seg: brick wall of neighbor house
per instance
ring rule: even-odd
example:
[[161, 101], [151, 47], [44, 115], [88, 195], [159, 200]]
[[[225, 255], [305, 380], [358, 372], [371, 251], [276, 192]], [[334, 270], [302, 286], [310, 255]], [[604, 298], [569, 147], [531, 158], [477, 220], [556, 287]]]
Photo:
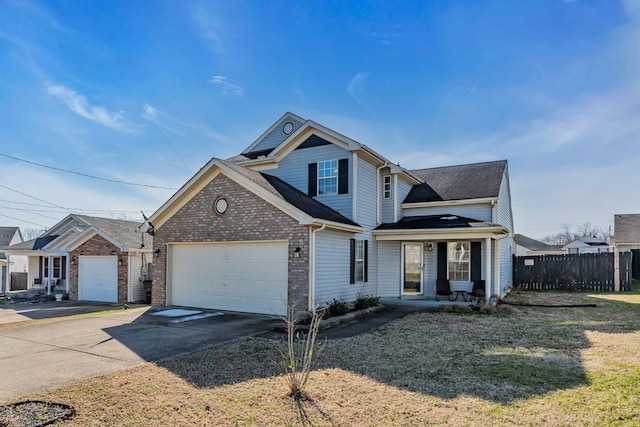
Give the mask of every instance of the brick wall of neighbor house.
[[69, 300], [78, 300], [78, 256], [118, 256], [123, 262], [121, 266], [118, 262], [118, 303], [126, 303], [128, 298], [127, 294], [128, 290], [127, 276], [128, 264], [128, 256], [127, 252], [121, 252], [117, 247], [100, 236], [96, 235], [70, 253], [73, 260], [75, 256], [76, 263], [70, 265], [70, 269], [68, 277], [69, 283]]
[[[191, 200], [161, 226], [157, 228], [154, 237], [154, 250], [160, 249], [160, 253], [154, 261], [152, 305], [166, 305], [166, 262], [167, 244], [174, 242], [209, 242], [271, 240], [289, 240], [288, 283], [288, 303], [295, 305], [296, 310], [306, 310], [308, 305], [309, 229], [305, 226], [301, 226], [297, 221], [246, 189], [224, 175], [218, 175]], [[217, 215], [212, 206], [218, 197], [224, 197], [228, 203], [228, 208], [224, 215]], [[291, 256], [297, 246], [302, 249], [298, 258]]]

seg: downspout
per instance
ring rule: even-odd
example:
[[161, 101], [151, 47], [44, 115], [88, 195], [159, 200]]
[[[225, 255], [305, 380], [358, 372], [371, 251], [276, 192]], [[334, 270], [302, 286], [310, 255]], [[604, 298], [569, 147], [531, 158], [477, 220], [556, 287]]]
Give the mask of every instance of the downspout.
[[494, 261], [495, 279], [493, 284], [494, 292], [486, 295], [490, 295], [488, 296], [495, 295], [501, 295], [500, 268], [500, 241], [504, 239], [509, 236], [509, 232], [501, 235], [496, 236], [493, 240], [495, 240], [496, 244]]
[[11, 255], [7, 254], [6, 253], [6, 257], [5, 278], [5, 283], [4, 290], [2, 291], [6, 292], [10, 291], [10, 261]]
[[[376, 224], [378, 225], [381, 223], [380, 218], [380, 192], [380, 173], [381, 169], [387, 167], [389, 163], [385, 161], [383, 165], [382, 165], [376, 169]], [[395, 193], [394, 196], [395, 198]]]
[[320, 228], [316, 229], [310, 228], [309, 256], [309, 293], [308, 297], [309, 305], [308, 310], [314, 312], [315, 310], [315, 278], [316, 274], [315, 269], [315, 252], [316, 238], [315, 234], [320, 231], [324, 230], [326, 228], [326, 224], [322, 224]]

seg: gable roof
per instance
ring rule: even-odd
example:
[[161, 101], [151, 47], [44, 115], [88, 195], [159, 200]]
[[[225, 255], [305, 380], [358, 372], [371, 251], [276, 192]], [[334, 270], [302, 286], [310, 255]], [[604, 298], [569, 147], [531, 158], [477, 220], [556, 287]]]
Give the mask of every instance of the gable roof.
[[562, 245], [550, 245], [526, 236], [519, 234], [514, 234], [514, 239], [515, 243], [523, 247], [533, 251], [549, 251], [561, 249]]
[[[139, 249], [141, 247], [142, 233], [139, 229], [140, 223], [135, 221], [131, 221], [72, 214], [70, 214], [49, 230], [57, 230], [57, 234], [46, 234], [42, 237], [10, 246], [5, 249], [12, 251], [63, 250], [83, 243], [97, 233], [123, 250]], [[145, 236], [145, 246], [152, 247], [151, 236]]]
[[640, 244], [640, 214], [616, 214], [614, 217], [614, 228], [615, 244]]
[[345, 228], [350, 231], [359, 232], [363, 231], [362, 227], [334, 210], [303, 193], [276, 177], [251, 169], [239, 165], [231, 161], [213, 158], [161, 207], [149, 218], [155, 227], [160, 227], [171, 214], [171, 210], [179, 208], [188, 202], [195, 194], [220, 173], [225, 175], [304, 224], [318, 223], [324, 223], [331, 227]]
[[313, 217], [326, 220], [351, 225], [360, 226], [338, 212], [318, 201], [278, 178], [267, 174], [261, 174], [265, 180], [271, 184], [272, 188], [279, 194], [289, 203]]
[[11, 246], [5, 248], [5, 249], [16, 250], [23, 250], [27, 251], [36, 250], [40, 250], [58, 237], [59, 237], [57, 234], [52, 236], [45, 236], [15, 244]]
[[408, 194], [403, 203], [412, 203], [469, 199], [498, 198], [500, 188], [507, 165], [506, 159], [498, 161], [414, 170], [409, 171], [415, 176], [421, 179], [424, 183], [415, 185]]
[[22, 240], [22, 235], [21, 235], [19, 227], [0, 227], [0, 251], [4, 247], [10, 245], [17, 232]]

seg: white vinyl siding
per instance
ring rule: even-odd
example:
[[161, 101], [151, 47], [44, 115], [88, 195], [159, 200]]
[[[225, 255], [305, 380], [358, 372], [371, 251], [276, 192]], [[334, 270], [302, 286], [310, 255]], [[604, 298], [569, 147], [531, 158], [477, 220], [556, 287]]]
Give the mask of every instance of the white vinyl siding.
[[[356, 215], [354, 221], [363, 226], [373, 228], [376, 226], [377, 217], [376, 212], [377, 205], [376, 200], [376, 167], [361, 158], [357, 158], [357, 178], [356, 211]], [[372, 245], [370, 243], [369, 251]]]
[[399, 216], [399, 220], [402, 216], [402, 212], [401, 205], [406, 197], [413, 187], [413, 185], [402, 178], [402, 175], [396, 175], [398, 183], [397, 187], [397, 193], [393, 199], [395, 200], [398, 208]]
[[490, 203], [464, 205], [442, 206], [411, 208], [407, 208], [403, 210], [404, 216], [417, 216], [440, 215], [448, 214], [475, 219], [475, 220], [491, 222], [492, 220], [492, 209]]
[[352, 208], [353, 180], [352, 165], [353, 161], [352, 154], [348, 151], [334, 144], [295, 150], [290, 153], [279, 162], [278, 168], [265, 171], [265, 173], [275, 176], [281, 179], [306, 194], [308, 194], [308, 164], [333, 159], [349, 159], [349, 183], [348, 194], [325, 195], [325, 196], [316, 197], [319, 201], [337, 211], [346, 217], [352, 219]]
[[499, 194], [497, 213], [497, 222], [509, 229], [509, 236], [500, 241], [499, 255], [500, 261], [500, 293], [503, 294], [512, 286], [512, 256], [515, 252], [515, 243], [513, 237], [513, 222], [508, 178], [506, 174], [503, 177]]
[[131, 302], [140, 301], [144, 301], [145, 299], [143, 280], [141, 272], [142, 270], [142, 254], [131, 254], [129, 258], [129, 269], [128, 273], [129, 291], [128, 300]]
[[288, 136], [283, 133], [283, 125], [287, 122], [291, 122], [295, 126], [294, 132], [301, 126], [301, 122], [298, 121], [288, 116], [281, 122], [267, 135], [263, 139], [260, 143], [251, 149], [251, 151], [259, 151], [268, 149], [272, 149], [278, 146], [281, 142], [285, 140]]
[[375, 245], [369, 240], [369, 273], [368, 282], [362, 283], [350, 284], [350, 239], [355, 237], [350, 233], [344, 233], [331, 230], [324, 230], [316, 233], [316, 245], [315, 252], [316, 256], [315, 297], [316, 303], [321, 304], [327, 303], [334, 298], [349, 301], [355, 300], [358, 294], [367, 294], [374, 295], [376, 290], [372, 280], [376, 276], [372, 272], [374, 265], [372, 261], [376, 258], [372, 249]]
[[401, 246], [399, 241], [378, 241], [376, 245], [378, 250], [378, 260], [377, 264], [378, 280], [378, 295], [382, 297], [398, 297], [400, 294], [401, 268]]

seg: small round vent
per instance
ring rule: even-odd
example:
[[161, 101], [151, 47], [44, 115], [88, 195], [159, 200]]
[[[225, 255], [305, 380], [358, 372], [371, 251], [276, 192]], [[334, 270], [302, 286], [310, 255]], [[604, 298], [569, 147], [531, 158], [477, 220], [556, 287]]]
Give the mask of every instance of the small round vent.
[[291, 122], [286, 122], [283, 126], [282, 130], [285, 135], [289, 135], [293, 132], [294, 128], [295, 128], [293, 123]]

